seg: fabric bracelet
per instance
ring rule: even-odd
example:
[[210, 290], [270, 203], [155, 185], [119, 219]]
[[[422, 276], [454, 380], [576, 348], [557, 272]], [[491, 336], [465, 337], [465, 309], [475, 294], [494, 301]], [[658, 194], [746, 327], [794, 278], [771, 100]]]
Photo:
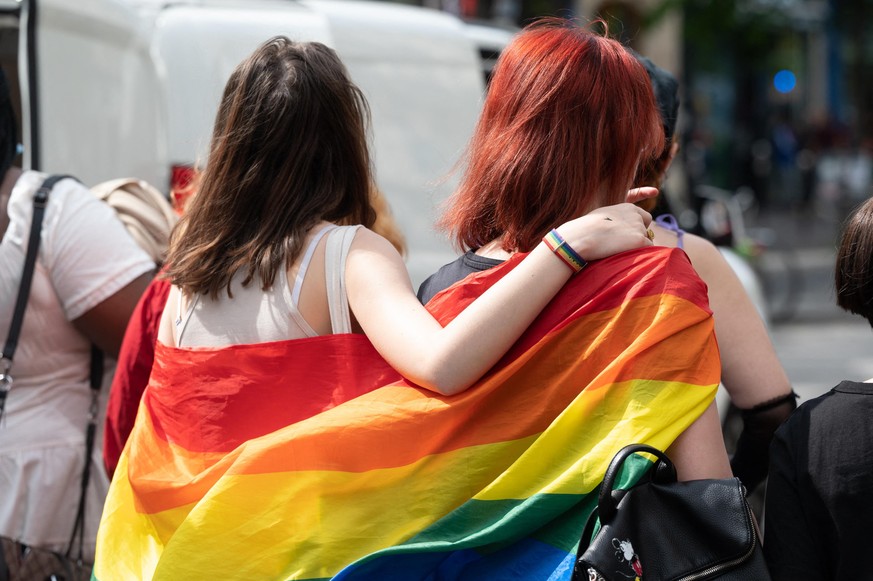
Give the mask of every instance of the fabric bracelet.
[[548, 246], [550, 250], [560, 258], [575, 272], [581, 271], [588, 263], [578, 253], [573, 250], [556, 230], [552, 229], [542, 240]]

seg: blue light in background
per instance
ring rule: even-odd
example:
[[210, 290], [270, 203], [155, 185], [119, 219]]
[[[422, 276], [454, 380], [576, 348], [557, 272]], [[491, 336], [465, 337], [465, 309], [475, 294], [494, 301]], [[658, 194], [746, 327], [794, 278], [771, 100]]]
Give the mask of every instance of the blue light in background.
[[796, 86], [797, 82], [795, 74], [792, 71], [783, 69], [777, 72], [774, 77], [773, 83], [776, 90], [781, 93], [790, 93]]

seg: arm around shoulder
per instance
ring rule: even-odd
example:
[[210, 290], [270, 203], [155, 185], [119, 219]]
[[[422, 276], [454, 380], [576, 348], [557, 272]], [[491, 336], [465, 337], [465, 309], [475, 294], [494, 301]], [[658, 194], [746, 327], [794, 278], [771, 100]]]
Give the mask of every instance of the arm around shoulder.
[[470, 386], [496, 363], [570, 277], [570, 269], [541, 244], [517, 266], [443, 328], [417, 300], [404, 264], [396, 250], [384, 239], [368, 230], [360, 229], [351, 247], [346, 268], [348, 296], [352, 313], [379, 353], [405, 377], [419, 385], [445, 395], [455, 394]]
[[[418, 301], [401, 257], [386, 240], [368, 230], [361, 229], [353, 242], [346, 267], [349, 302], [355, 317], [378, 351], [396, 370], [415, 383], [446, 395], [462, 392], [490, 369], [521, 335], [577, 269], [578, 261], [562, 259], [542, 241], [518, 264], [443, 328]], [[559, 226], [561, 244], [567, 244], [575, 256], [580, 248], [584, 249], [583, 260], [599, 258], [622, 251], [652, 244], [645, 232], [652, 218], [648, 213], [630, 204], [620, 204], [596, 210]]]

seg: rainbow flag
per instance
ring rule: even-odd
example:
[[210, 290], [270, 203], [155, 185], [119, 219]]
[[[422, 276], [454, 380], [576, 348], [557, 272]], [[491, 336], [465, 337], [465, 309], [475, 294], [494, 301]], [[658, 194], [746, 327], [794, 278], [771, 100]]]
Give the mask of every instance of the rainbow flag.
[[[594, 505], [599, 482], [612, 455], [626, 443], [644, 442], [664, 450], [712, 402], [719, 379], [720, 365], [705, 288], [681, 250], [644, 249], [593, 263], [561, 292], [504, 358], [469, 391], [447, 398], [405, 383], [379, 356], [363, 336], [346, 335], [214, 349], [179, 349], [158, 345], [154, 370], [108, 497], [99, 533], [94, 577], [100, 581], [124, 579], [367, 580], [568, 580], [583, 524]], [[519, 262], [516, 258], [490, 271], [470, 277], [434, 298], [428, 308], [444, 323]], [[644, 460], [625, 476], [631, 483], [647, 468]]]

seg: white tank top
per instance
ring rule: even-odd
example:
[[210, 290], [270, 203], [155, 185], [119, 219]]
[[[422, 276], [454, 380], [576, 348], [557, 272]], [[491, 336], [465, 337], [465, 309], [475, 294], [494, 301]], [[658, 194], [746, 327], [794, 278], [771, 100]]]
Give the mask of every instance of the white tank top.
[[350, 333], [351, 328], [345, 284], [345, 264], [349, 248], [359, 226], [338, 226], [330, 224], [324, 227], [313, 236], [302, 256], [293, 288], [289, 288], [288, 277], [284, 271], [278, 273], [271, 288], [264, 292], [259, 283], [253, 282], [244, 288], [241, 283], [245, 273], [237, 273], [231, 281], [232, 299], [223, 293], [216, 300], [202, 295], [195, 296], [183, 314], [182, 293], [177, 291], [179, 302], [177, 311], [180, 315], [176, 320], [176, 345], [181, 346], [217, 347], [231, 345], [260, 343], [318, 336], [297, 309], [301, 289], [316, 248], [323, 236], [327, 235], [325, 251], [325, 282], [333, 334]]

